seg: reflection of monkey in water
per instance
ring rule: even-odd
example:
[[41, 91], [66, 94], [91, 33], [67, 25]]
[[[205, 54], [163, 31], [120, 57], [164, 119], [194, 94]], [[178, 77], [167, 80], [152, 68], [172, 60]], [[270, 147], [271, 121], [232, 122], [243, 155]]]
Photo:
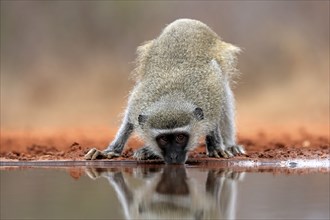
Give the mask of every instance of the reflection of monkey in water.
[[95, 148], [91, 149], [84, 157], [88, 160], [93, 160], [99, 158], [111, 158], [120, 156], [128, 139], [134, 131], [145, 141], [145, 147], [139, 149], [134, 155], [135, 159], [142, 160], [158, 157], [163, 159], [168, 164], [183, 164], [187, 160], [188, 152], [196, 147], [200, 138], [205, 137], [207, 153], [209, 157], [222, 157], [227, 158], [246, 153], [243, 147], [236, 143], [235, 110], [234, 98], [231, 88], [233, 78], [236, 74], [236, 57], [240, 49], [233, 45], [222, 41], [218, 35], [206, 25], [199, 21], [188, 19], [179, 19], [168, 25], [156, 39], [149, 41], [138, 49], [137, 67], [135, 72], [137, 77], [137, 82], [129, 97], [128, 104], [122, 124], [115, 138], [105, 150], [101, 151]]
[[185, 218], [192, 219], [235, 219], [236, 193], [236, 180], [243, 178], [243, 173], [234, 172], [223, 169], [209, 171], [205, 185], [205, 189], [199, 187], [198, 180], [188, 177], [186, 170], [183, 166], [177, 167], [165, 166], [162, 171], [150, 172], [141, 168], [136, 168], [137, 173], [145, 173], [142, 175], [137, 175], [139, 179], [143, 180], [143, 184], [140, 188], [134, 187], [130, 187], [130, 183], [127, 178], [124, 178], [123, 172], [119, 171], [115, 172], [105, 169], [87, 168], [86, 173], [93, 179], [102, 176], [108, 179], [110, 183], [114, 188], [121, 203], [127, 219], [135, 219], [139, 218], [146, 219], [158, 219], [162, 218], [167, 219], [181, 219]]

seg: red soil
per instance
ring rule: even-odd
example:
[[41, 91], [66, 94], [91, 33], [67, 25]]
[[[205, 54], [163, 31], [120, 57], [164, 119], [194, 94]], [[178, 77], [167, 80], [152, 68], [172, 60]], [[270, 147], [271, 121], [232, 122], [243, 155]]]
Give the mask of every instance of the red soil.
[[[52, 133], [40, 132], [29, 133], [23, 132], [1, 132], [1, 137], [0, 160], [4, 161], [7, 160], [34, 161], [43, 160], [84, 160], [84, 155], [93, 147], [100, 149], [104, 149], [107, 144], [113, 137], [116, 130], [100, 129], [92, 132], [80, 131], [66, 131]], [[248, 155], [236, 157], [238, 158], [258, 160], [259, 159], [277, 160], [298, 159], [323, 159], [330, 158], [329, 147], [329, 137], [324, 135], [311, 135], [301, 131], [299, 135], [284, 135], [274, 138], [269, 136], [264, 133], [259, 133], [258, 135], [238, 136], [239, 143], [245, 146]], [[131, 138], [128, 143], [121, 157], [114, 160], [123, 160], [132, 159], [133, 150], [142, 145], [142, 142], [135, 138]], [[190, 158], [201, 160], [207, 157], [205, 151], [205, 147], [202, 145], [190, 153]]]

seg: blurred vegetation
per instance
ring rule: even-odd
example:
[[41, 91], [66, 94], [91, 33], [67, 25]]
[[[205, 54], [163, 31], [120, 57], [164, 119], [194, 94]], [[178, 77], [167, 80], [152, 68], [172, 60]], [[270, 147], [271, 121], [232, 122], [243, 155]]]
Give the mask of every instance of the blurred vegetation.
[[126, 104], [127, 96], [134, 82], [128, 76], [133, 67], [136, 47], [145, 41], [155, 38], [166, 25], [178, 18], [191, 18], [200, 20], [208, 25], [226, 41], [240, 46], [244, 50], [239, 59], [239, 68], [242, 73], [235, 89], [238, 105], [238, 115], [243, 127], [259, 122], [265, 126], [269, 119], [278, 123], [297, 121], [303, 126], [312, 123], [329, 124], [329, 1], [158, 1], [1, 1], [1, 129], [25, 129], [47, 127], [118, 125], [121, 113]]

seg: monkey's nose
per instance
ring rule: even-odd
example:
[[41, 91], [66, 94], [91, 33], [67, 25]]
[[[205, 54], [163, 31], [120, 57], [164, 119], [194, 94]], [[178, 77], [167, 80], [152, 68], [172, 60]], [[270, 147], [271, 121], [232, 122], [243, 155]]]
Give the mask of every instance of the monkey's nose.
[[172, 153], [171, 152], [170, 157], [172, 160], [176, 160], [178, 158], [178, 154], [174, 153]]

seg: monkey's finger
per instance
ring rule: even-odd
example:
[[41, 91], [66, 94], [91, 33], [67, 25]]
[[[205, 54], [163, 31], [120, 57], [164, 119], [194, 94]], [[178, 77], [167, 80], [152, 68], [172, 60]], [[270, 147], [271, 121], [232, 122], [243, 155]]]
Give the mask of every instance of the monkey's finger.
[[101, 153], [99, 150], [96, 150], [92, 156], [91, 160], [93, 160], [97, 159], [98, 156], [102, 154]]
[[234, 156], [229, 150], [225, 150], [226, 155], [227, 153], [227, 158], [230, 158]]
[[91, 160], [91, 159], [94, 154], [96, 150], [97, 152], [97, 149], [95, 148], [90, 149], [92, 150], [88, 150], [90, 151], [83, 157], [87, 160]]
[[246, 153], [246, 152], [243, 146], [242, 145], [238, 145], [237, 147], [239, 152], [241, 152], [239, 153], [245, 155]]
[[231, 150], [233, 154], [233, 155], [237, 155], [240, 154], [238, 147], [239, 146], [233, 146], [232, 145]]
[[109, 152], [105, 154], [105, 157], [109, 159], [111, 159], [115, 157], [119, 157], [120, 155], [120, 154], [113, 152]]
[[213, 157], [220, 158], [220, 157], [216, 150], [213, 150], [209, 152], [208, 155], [209, 157]]
[[215, 149], [213, 153], [214, 155], [214, 157], [219, 158], [220, 158], [220, 157], [217, 151]]
[[226, 158], [228, 158], [229, 157], [226, 151], [221, 149], [220, 148], [219, 152], [221, 156], [221, 157]]

